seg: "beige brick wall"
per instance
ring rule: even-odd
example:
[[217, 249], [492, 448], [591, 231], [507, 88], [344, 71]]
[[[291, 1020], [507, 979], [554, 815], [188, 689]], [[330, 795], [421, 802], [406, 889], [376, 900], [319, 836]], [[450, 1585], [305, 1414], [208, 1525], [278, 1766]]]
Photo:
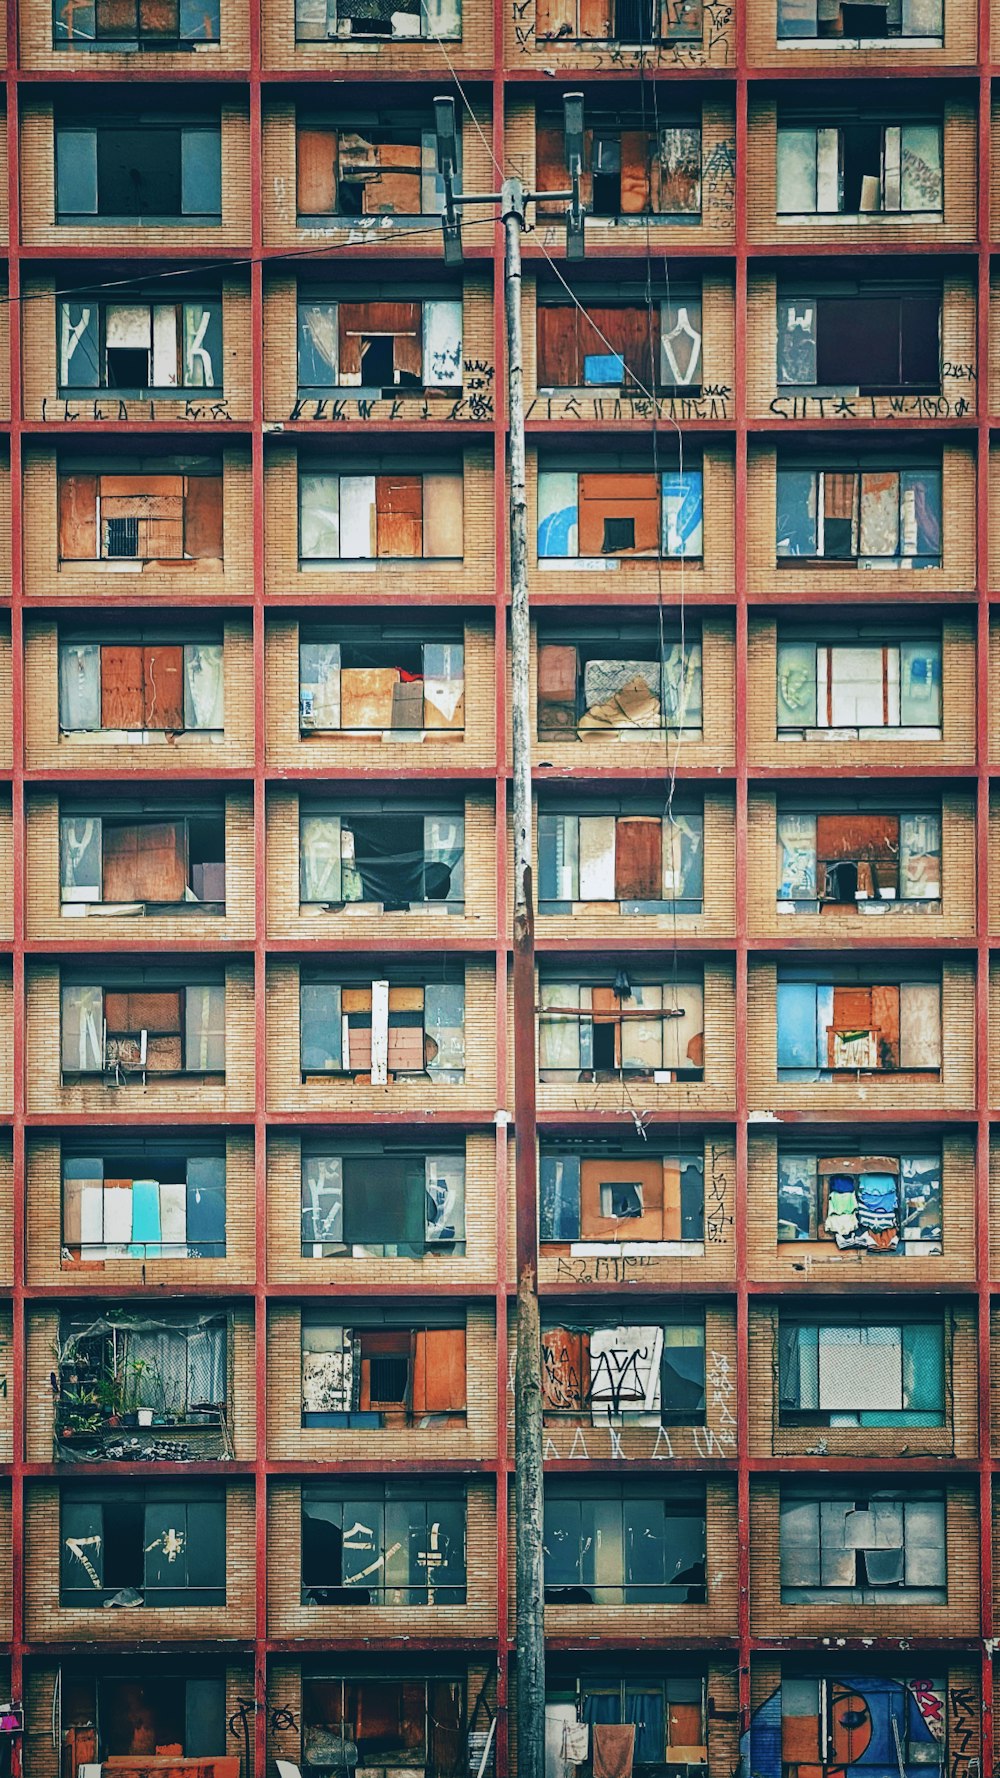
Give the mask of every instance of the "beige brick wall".
[[[194, 730], [179, 734], [154, 734], [150, 742], [139, 745], [105, 739], [100, 733], [59, 734], [58, 674], [59, 624], [46, 617], [27, 616], [25, 623], [26, 764], [32, 769], [69, 769], [81, 774], [118, 767], [130, 777], [175, 766], [181, 778], [184, 768], [205, 769], [253, 766], [253, 658], [250, 620], [240, 615], [228, 615], [220, 620], [223, 649], [224, 734], [218, 741]], [[115, 622], [110, 619], [98, 633], [100, 640], [115, 640]], [[179, 613], [176, 620], [178, 640], [184, 637], [185, 619]]]
[[[960, 1302], [944, 1309], [946, 1398], [945, 1424], [940, 1427], [897, 1427], [875, 1428], [779, 1425], [778, 1405], [778, 1310], [768, 1305], [750, 1303], [749, 1388], [750, 1444], [753, 1455], [798, 1456], [817, 1451], [837, 1457], [876, 1457], [887, 1461], [899, 1459], [904, 1471], [906, 1458], [923, 1456], [973, 1458], [978, 1445], [977, 1418], [976, 1343], [974, 1312], [969, 1305]], [[862, 1298], [859, 1305], [863, 1314], [866, 1300]]]
[[[896, 741], [891, 730], [878, 740], [795, 741], [776, 738], [777, 622], [759, 611], [750, 615], [748, 649], [748, 747], [751, 765], [782, 766], [813, 771], [820, 778], [826, 767], [857, 766], [861, 773], [925, 768], [936, 764], [971, 765], [975, 758], [975, 635], [968, 616], [948, 610], [941, 621], [942, 649], [942, 736], [937, 739]], [[917, 635], [935, 634], [939, 620], [915, 609], [907, 617], [907, 631]], [[838, 639], [833, 609], [829, 617], [815, 616], [817, 640]], [[1000, 632], [991, 641], [991, 668], [994, 684], [1000, 688]], [[898, 608], [888, 615], [887, 634], [899, 620]], [[872, 622], [879, 622], [878, 613], [872, 612]]]
[[[943, 1064], [941, 1075], [893, 1073], [848, 1075], [825, 1082], [776, 1080], [776, 965], [769, 961], [750, 959], [748, 1089], [751, 1113], [763, 1114], [776, 1106], [780, 1112], [807, 1112], [819, 1117], [828, 1110], [863, 1112], [867, 1106], [879, 1109], [969, 1109], [974, 1102], [974, 973], [970, 965], [944, 957], [941, 963], [942, 1046]], [[816, 980], [824, 980], [822, 958], [816, 964]], [[884, 973], [892, 980], [891, 958]], [[870, 961], [875, 962], [878, 952], [873, 945]]]
[[[26, 597], [47, 598], [66, 595], [100, 605], [154, 599], [162, 600], [199, 594], [208, 602], [249, 595], [251, 584], [252, 524], [251, 482], [248, 451], [241, 444], [212, 449], [205, 443], [205, 453], [220, 458], [223, 469], [223, 525], [224, 561], [221, 567], [193, 561], [175, 566], [152, 564], [139, 571], [121, 572], [108, 562], [58, 562], [57, 454], [53, 444], [26, 447], [23, 484], [24, 514], [24, 581]], [[0, 536], [0, 561], [9, 560], [9, 552]], [[149, 439], [149, 456], [155, 456], [159, 440]], [[168, 454], [172, 446], [168, 437], [161, 448]]]
[[[29, 938], [48, 938], [71, 945], [77, 938], [142, 949], [149, 943], [168, 938], [180, 945], [248, 944], [253, 936], [253, 818], [250, 792], [230, 789], [224, 797], [226, 897], [224, 916], [194, 912], [190, 903], [178, 914], [126, 915], [100, 915], [82, 919], [61, 912], [59, 872], [59, 797], [39, 792], [32, 796], [26, 822], [27, 924]], [[112, 786], [97, 784], [91, 793], [93, 809], [114, 811], [116, 793]], [[183, 786], [164, 794], [169, 808], [183, 807]]]
[[26, 1491], [25, 1510], [26, 1636], [39, 1642], [89, 1642], [101, 1645], [129, 1644], [139, 1635], [145, 1641], [195, 1641], [212, 1638], [227, 1639], [251, 1636], [254, 1628], [255, 1567], [253, 1496], [250, 1482], [234, 1481], [226, 1485], [226, 1605], [165, 1608], [146, 1607], [127, 1612], [60, 1605], [60, 1533], [59, 1488], [55, 1482], [36, 1482]]
[[245, 1285], [252, 1280], [254, 1261], [253, 1227], [254, 1171], [252, 1140], [246, 1133], [230, 1132], [226, 1137], [226, 1253], [225, 1258], [145, 1261], [135, 1258], [119, 1258], [61, 1266], [61, 1139], [80, 1153], [81, 1140], [89, 1146], [88, 1138], [36, 1134], [29, 1140], [27, 1162], [27, 1266], [29, 1283], [100, 1290], [102, 1281], [140, 1288], [148, 1283], [189, 1286], [222, 1283]]
[[[301, 1424], [302, 1308], [293, 1302], [272, 1304], [268, 1327], [268, 1454], [271, 1459], [286, 1461], [362, 1461], [376, 1465], [383, 1462], [452, 1458], [462, 1461], [487, 1461], [495, 1454], [497, 1393], [496, 1350], [493, 1308], [483, 1303], [454, 1304], [456, 1320], [466, 1323], [467, 1411], [465, 1419], [427, 1426], [351, 1429], [308, 1427]], [[356, 1306], [349, 1301], [326, 1299], [326, 1313], [330, 1322], [351, 1325]], [[421, 1326], [421, 1306], [415, 1305], [412, 1326]]]

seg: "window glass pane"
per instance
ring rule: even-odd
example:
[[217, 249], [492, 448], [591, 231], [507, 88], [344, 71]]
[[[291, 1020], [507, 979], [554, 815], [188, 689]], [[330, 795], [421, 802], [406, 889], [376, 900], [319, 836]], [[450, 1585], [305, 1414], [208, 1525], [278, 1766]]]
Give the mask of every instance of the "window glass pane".
[[810, 470], [778, 469], [777, 476], [776, 542], [777, 557], [802, 556], [816, 556], [818, 549], [817, 502], [817, 474]]
[[902, 1331], [902, 1406], [908, 1409], [937, 1411], [944, 1406], [944, 1337], [942, 1323], [913, 1323], [904, 1325]]
[[302, 1163], [302, 1242], [304, 1255], [318, 1254], [326, 1248], [340, 1246], [343, 1241], [343, 1176], [341, 1159], [334, 1156], [305, 1156]]
[[219, 129], [185, 127], [181, 133], [181, 212], [187, 216], [221, 217], [222, 207], [221, 182], [221, 133]]
[[815, 211], [817, 203], [817, 139], [815, 129], [800, 129], [778, 128], [777, 136], [777, 214], [806, 214]]
[[[60, 647], [60, 728], [67, 732], [98, 731], [101, 726], [101, 651], [98, 645], [65, 644]], [[64, 870], [60, 879], [65, 883], [66, 877]], [[99, 860], [95, 874], [99, 879]]]
[[99, 384], [99, 311], [96, 302], [79, 302], [63, 300], [58, 304], [59, 326], [59, 378], [61, 386], [76, 388], [96, 388]]
[[941, 727], [941, 664], [940, 645], [932, 642], [920, 643], [902, 643], [899, 650], [900, 664], [900, 719], [903, 726]]
[[197, 302], [184, 304], [182, 310], [184, 387], [213, 389], [222, 387], [222, 319], [220, 305]]
[[342, 1068], [342, 1032], [341, 991], [338, 985], [321, 983], [302, 983], [300, 989], [300, 1063], [302, 1073], [336, 1071]]
[[222, 644], [192, 644], [184, 646], [184, 725], [186, 729], [200, 729], [220, 731], [224, 730], [224, 653]]
[[56, 204], [59, 217], [97, 214], [97, 132], [92, 129], [71, 129], [61, 128], [56, 130]]

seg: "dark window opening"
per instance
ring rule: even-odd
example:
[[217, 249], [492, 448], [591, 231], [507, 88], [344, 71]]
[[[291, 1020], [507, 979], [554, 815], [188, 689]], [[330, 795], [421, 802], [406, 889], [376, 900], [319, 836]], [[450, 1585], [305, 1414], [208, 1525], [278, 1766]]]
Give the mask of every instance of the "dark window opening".
[[107, 347], [107, 387], [122, 389], [145, 388], [149, 383], [149, 355], [147, 351], [134, 348], [121, 348]]
[[119, 216], [175, 216], [181, 214], [181, 129], [147, 126], [140, 129], [99, 129], [97, 135], [98, 213]]

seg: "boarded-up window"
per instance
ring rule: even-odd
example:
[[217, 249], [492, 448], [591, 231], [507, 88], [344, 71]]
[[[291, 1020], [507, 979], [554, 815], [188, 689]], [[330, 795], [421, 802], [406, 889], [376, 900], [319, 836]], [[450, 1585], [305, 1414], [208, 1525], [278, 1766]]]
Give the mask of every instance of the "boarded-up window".
[[[585, 210], [594, 216], [621, 218], [654, 214], [661, 217], [697, 218], [702, 204], [701, 128], [699, 122], [677, 123], [655, 130], [639, 115], [630, 129], [616, 120], [603, 124], [598, 118], [585, 131], [581, 194]], [[566, 190], [565, 150], [562, 124], [540, 121], [536, 130], [536, 179], [539, 193]], [[566, 204], [541, 198], [537, 210], [542, 217], [561, 215]], [[677, 355], [687, 361], [691, 348], [689, 341]]]
[[698, 558], [702, 555], [702, 471], [699, 467], [659, 473], [566, 471], [541, 468], [538, 475], [537, 552], [540, 559], [635, 557]]
[[942, 129], [940, 122], [893, 124], [853, 121], [844, 125], [807, 126], [779, 124], [777, 132], [777, 215], [903, 213], [941, 214], [943, 207]]
[[779, 642], [777, 658], [777, 732], [806, 736], [811, 731], [844, 731], [863, 739], [884, 729], [912, 730], [916, 738], [923, 732], [941, 732], [941, 641], [929, 639], [903, 643], [823, 645], [807, 642]]
[[585, 315], [574, 305], [556, 302], [540, 304], [537, 313], [537, 379], [540, 387], [565, 388], [594, 387], [622, 388], [633, 393], [653, 387], [699, 389], [701, 381], [701, 301], [694, 296], [649, 308], [587, 304]]
[[302, 1257], [391, 1257], [465, 1251], [465, 1161], [462, 1153], [441, 1151], [428, 1155], [396, 1155], [385, 1153], [306, 1154], [302, 1163]]
[[327, 1073], [366, 1077], [375, 1085], [385, 1085], [390, 1077], [427, 1075], [431, 1080], [454, 1082], [465, 1078], [464, 984], [435, 983], [393, 986], [385, 981], [354, 985], [303, 981], [300, 990], [300, 1061], [303, 1076]]
[[[437, 170], [434, 129], [367, 119], [356, 127], [299, 121], [296, 138], [297, 180], [296, 211], [300, 220], [338, 215], [343, 217], [440, 215], [443, 205], [443, 185]], [[458, 0], [429, 0], [420, 17], [456, 6]], [[460, 187], [461, 135], [459, 131], [456, 187]], [[324, 6], [326, 0], [297, 0], [300, 8], [303, 4]]]
[[863, 0], [778, 0], [777, 35], [779, 39], [791, 38], [877, 40], [888, 38], [925, 39], [929, 44], [940, 43], [943, 29], [943, 0]]
[[60, 876], [62, 904], [155, 905], [204, 911], [225, 905], [225, 823], [219, 816], [185, 817], [169, 820], [116, 821], [107, 817], [67, 815], [60, 819]]
[[218, 42], [220, 37], [220, 0], [52, 0], [52, 40], [55, 48], [68, 46], [74, 49], [138, 49], [159, 50], [184, 47], [202, 42]]
[[302, 1603], [313, 1605], [447, 1606], [465, 1603], [465, 1532], [466, 1510], [464, 1485], [437, 1481], [432, 1491], [401, 1483], [374, 1484], [361, 1478], [353, 1483], [313, 1485], [302, 1490], [301, 1567]]
[[779, 562], [789, 557], [864, 562], [885, 561], [917, 566], [934, 565], [941, 559], [941, 468], [834, 470], [790, 469], [779, 465], [777, 473], [776, 551]]
[[305, 471], [300, 476], [300, 558], [306, 561], [371, 559], [461, 558], [463, 551], [463, 472], [458, 471], [345, 474]]
[[700, 911], [703, 885], [703, 815], [679, 813], [671, 818], [636, 816], [567, 815], [542, 813], [538, 816], [539, 911], [557, 912], [580, 901], [617, 901], [622, 912]]
[[705, 1410], [705, 1323], [692, 1320], [666, 1324], [568, 1324], [565, 1320], [544, 1330], [542, 1336], [542, 1381], [543, 1411], [548, 1424], [568, 1419], [577, 1424], [618, 1425], [637, 1418], [644, 1424], [703, 1423]]
[[827, 1073], [860, 1073], [902, 1070], [938, 1074], [941, 1068], [941, 991], [939, 982], [908, 980], [889, 984], [821, 983], [780, 978], [777, 985], [777, 1062], [779, 1078], [821, 1078]]
[[654, 41], [700, 41], [702, 33], [702, 0], [615, 0], [539, 0], [535, 23], [535, 37], [539, 40], [574, 40], [647, 44]]
[[621, 1075], [640, 1075], [656, 1080], [701, 1078], [704, 1064], [703, 991], [701, 983], [676, 981], [628, 983], [628, 990], [563, 980], [543, 982], [540, 992], [539, 1063], [542, 1080], [572, 1077], [601, 1079]]
[[941, 844], [940, 815], [929, 812], [903, 814], [815, 814], [779, 813], [777, 824], [778, 902], [829, 913], [844, 908], [886, 908], [907, 903], [939, 904], [941, 893]]
[[171, 302], [103, 302], [96, 297], [58, 301], [59, 387], [68, 389], [103, 388], [130, 391], [189, 389], [222, 389], [222, 306], [218, 300]]
[[298, 373], [300, 389], [399, 389], [429, 387], [457, 388], [461, 385], [462, 341], [462, 302], [442, 299], [411, 302], [368, 301], [355, 303], [300, 300], [298, 314]]
[[95, 1157], [79, 1156], [64, 1146], [63, 1165], [62, 1245], [72, 1257], [93, 1261], [113, 1258], [176, 1259], [225, 1256], [226, 1161], [224, 1153], [167, 1156], [162, 1142], [146, 1153], [139, 1142], [130, 1145], [136, 1153], [107, 1152]]
[[704, 1171], [702, 1155], [691, 1153], [671, 1156], [610, 1154], [599, 1160], [572, 1148], [542, 1147], [540, 1166], [540, 1238], [545, 1244], [579, 1243], [611, 1244], [617, 1249], [632, 1242], [701, 1243], [704, 1232]]
[[59, 554], [61, 562], [103, 560], [174, 563], [201, 559], [221, 561], [223, 553], [223, 485], [221, 473], [199, 475], [171, 471], [159, 474], [103, 473], [99, 474], [61, 473], [59, 479]]

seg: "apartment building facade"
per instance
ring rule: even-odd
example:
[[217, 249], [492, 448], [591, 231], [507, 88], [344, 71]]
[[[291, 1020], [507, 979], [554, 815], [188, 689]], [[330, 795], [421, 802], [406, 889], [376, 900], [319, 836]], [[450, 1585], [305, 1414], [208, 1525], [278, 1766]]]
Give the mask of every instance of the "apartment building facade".
[[[511, 169], [536, 193], [523, 242], [535, 823], [538, 1240], [545, 1479], [546, 1778], [989, 1778], [994, 1766], [994, 1475], [1000, 1450], [1000, 1071], [1000, 796], [1000, 542], [997, 24], [983, 0], [50, 0], [46, 0], [8, 0], [0, 154], [0, 1306], [0, 1773], [56, 1778], [268, 1778], [278, 1767], [379, 1778], [502, 1778], [517, 1771], [512, 1403], [514, 1254], [508, 573], [502, 236], [489, 209], [464, 211], [462, 266], [444, 263], [432, 99], [455, 97], [464, 192], [488, 192]], [[583, 92], [586, 259], [566, 256], [561, 94]]]

